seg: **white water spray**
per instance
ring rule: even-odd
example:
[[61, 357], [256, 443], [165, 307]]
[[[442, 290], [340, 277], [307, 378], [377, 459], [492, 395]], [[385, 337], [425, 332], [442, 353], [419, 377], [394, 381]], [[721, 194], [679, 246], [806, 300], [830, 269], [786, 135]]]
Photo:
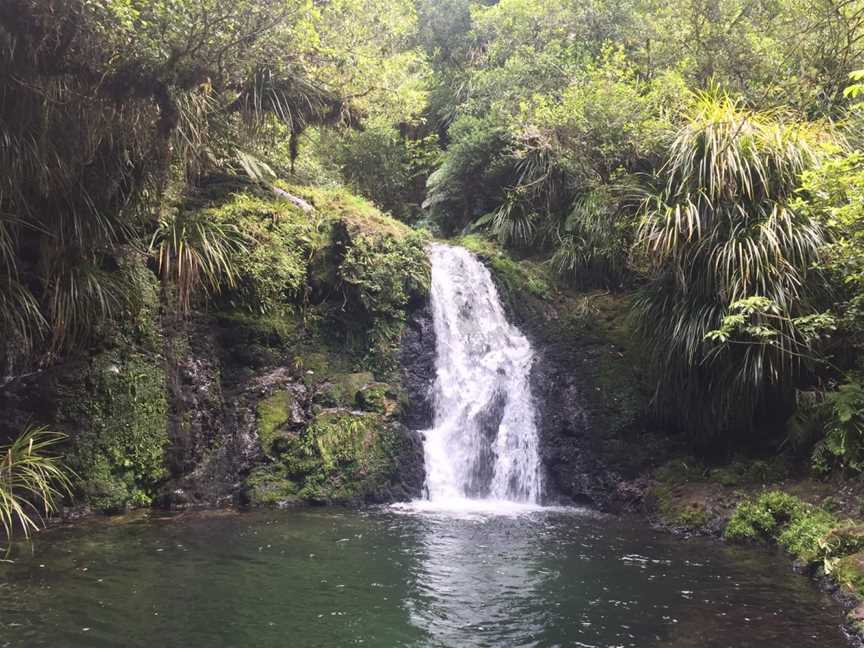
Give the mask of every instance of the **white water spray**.
[[433, 428], [426, 431], [424, 444], [427, 495], [431, 505], [468, 499], [536, 504], [541, 496], [542, 484], [534, 406], [530, 390], [529, 377], [534, 355], [530, 344], [517, 328], [508, 323], [490, 272], [464, 248], [435, 244], [429, 250], [432, 266], [431, 300], [437, 346]]

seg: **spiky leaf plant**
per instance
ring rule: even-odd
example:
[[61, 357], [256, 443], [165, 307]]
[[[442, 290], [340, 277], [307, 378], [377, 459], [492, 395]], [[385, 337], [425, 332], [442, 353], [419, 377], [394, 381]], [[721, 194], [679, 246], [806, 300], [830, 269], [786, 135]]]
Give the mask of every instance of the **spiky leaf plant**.
[[32, 532], [38, 530], [48, 516], [55, 512], [58, 500], [71, 493], [70, 473], [55, 452], [57, 445], [66, 438], [63, 434], [50, 431], [44, 427], [31, 427], [8, 445], [0, 446], [0, 525], [9, 539], [19, 527], [27, 537]]
[[826, 236], [816, 220], [791, 208], [790, 204], [801, 174], [820, 157], [820, 132], [785, 113], [748, 111], [727, 95], [715, 92], [695, 96], [686, 118], [671, 143], [668, 159], [659, 176], [662, 183], [644, 205], [644, 218], [638, 234], [638, 248], [653, 276], [638, 301], [638, 325], [659, 378], [659, 393], [666, 395], [672, 411], [697, 429], [715, 430], [751, 422], [755, 411], [775, 389], [790, 385], [801, 364], [799, 358], [787, 345], [796, 340], [793, 328], [769, 343], [732, 346], [716, 354], [706, 334], [720, 325], [729, 304], [755, 294], [768, 299], [790, 320], [808, 307], [808, 273]]
[[625, 201], [617, 188], [603, 186], [584, 193], [575, 200], [572, 209], [556, 232], [557, 240], [550, 263], [555, 272], [564, 279], [575, 284], [584, 286], [597, 285], [615, 286], [620, 284], [626, 277], [633, 218], [626, 218], [619, 206]]
[[162, 279], [176, 287], [178, 304], [183, 313], [189, 311], [194, 293], [199, 289], [210, 295], [219, 293], [224, 286], [232, 287], [236, 286], [237, 270], [234, 256], [245, 248], [246, 240], [236, 225], [211, 218], [207, 211], [177, 212], [161, 220], [151, 242], [151, 251], [157, 260]]
[[129, 287], [120, 273], [107, 271], [95, 264], [84, 262], [65, 255], [58, 260], [45, 283], [45, 295], [51, 330], [52, 349], [68, 348], [79, 342], [85, 341], [104, 324], [120, 314], [129, 302]]

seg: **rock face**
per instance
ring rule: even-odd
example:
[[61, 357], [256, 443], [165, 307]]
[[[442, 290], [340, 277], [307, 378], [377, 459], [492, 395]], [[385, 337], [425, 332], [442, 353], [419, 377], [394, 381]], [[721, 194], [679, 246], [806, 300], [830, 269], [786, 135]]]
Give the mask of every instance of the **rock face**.
[[400, 480], [411, 499], [420, 498], [425, 481], [425, 472], [422, 430], [430, 429], [433, 424], [434, 412], [432, 398], [436, 367], [436, 343], [433, 319], [430, 305], [427, 299], [411, 316], [402, 338], [399, 357], [401, 370], [400, 378], [403, 396], [402, 422], [405, 427], [405, 447], [400, 464]]
[[163, 487], [158, 503], [164, 507], [210, 506], [228, 503], [288, 506], [304, 503], [381, 503], [418, 498], [424, 481], [422, 439], [413, 424], [421, 423], [428, 407], [404, 393], [423, 393], [424, 364], [434, 351], [434, 341], [417, 333], [425, 328], [423, 309], [410, 318], [401, 353], [406, 360], [402, 381], [381, 382], [369, 371], [351, 371], [351, 360], [302, 328], [302, 323], [282, 321], [277, 328], [268, 327], [265, 322], [225, 317], [191, 323], [176, 346], [182, 352], [174, 358], [177, 375], [172, 385], [171, 449], [168, 455], [173, 476]]
[[434, 414], [432, 396], [436, 367], [436, 344], [433, 317], [428, 301], [413, 313], [403, 334], [400, 351], [401, 383], [406, 402], [403, 415], [403, 421], [409, 428], [421, 430], [432, 426]]

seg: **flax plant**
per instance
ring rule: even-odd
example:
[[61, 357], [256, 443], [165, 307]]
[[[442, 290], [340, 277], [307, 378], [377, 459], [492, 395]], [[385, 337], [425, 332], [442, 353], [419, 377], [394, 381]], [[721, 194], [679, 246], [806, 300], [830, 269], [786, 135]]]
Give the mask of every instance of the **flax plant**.
[[55, 453], [56, 447], [65, 439], [65, 435], [50, 431], [44, 427], [31, 427], [9, 444], [0, 447], [0, 525], [9, 540], [19, 527], [26, 537], [40, 529], [48, 517], [56, 511], [58, 502], [63, 496], [71, 494], [70, 472]]
[[758, 112], [746, 109], [727, 95], [715, 91], [695, 96], [685, 120], [672, 141], [667, 161], [659, 175], [658, 189], [644, 202], [642, 223], [637, 236], [637, 249], [652, 277], [638, 301], [637, 320], [658, 377], [658, 390], [678, 404], [672, 408], [692, 425], [711, 432], [734, 423], [745, 425], [772, 390], [790, 386], [800, 367], [800, 359], [783, 341], [794, 341], [795, 329], [785, 331], [776, 344], [744, 347], [716, 354], [706, 335], [719, 326], [731, 303], [752, 296], [766, 297], [789, 319], [804, 311], [809, 300], [808, 277], [826, 235], [817, 219], [793, 210], [792, 201], [802, 173], [820, 160], [823, 134], [813, 125], [804, 125], [792, 115], [777, 111]]

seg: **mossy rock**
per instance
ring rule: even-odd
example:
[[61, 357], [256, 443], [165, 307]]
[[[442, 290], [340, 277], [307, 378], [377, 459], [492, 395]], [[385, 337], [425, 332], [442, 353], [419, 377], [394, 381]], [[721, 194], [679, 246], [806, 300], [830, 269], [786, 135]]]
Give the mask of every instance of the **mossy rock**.
[[327, 382], [319, 388], [314, 398], [314, 402], [326, 407], [352, 407], [356, 405], [360, 391], [375, 382], [373, 374], [369, 372], [358, 372], [354, 373], [336, 373], [329, 376]]
[[364, 385], [356, 394], [355, 403], [358, 408], [365, 411], [383, 414], [390, 416], [396, 412], [399, 406], [399, 395], [388, 383], [374, 382]]
[[322, 349], [325, 345], [323, 343], [318, 345], [317, 350], [306, 350], [293, 356], [292, 365], [302, 375], [302, 380], [307, 387], [312, 387], [330, 381], [332, 376], [351, 372], [347, 371], [350, 367], [348, 360], [345, 356]]
[[297, 484], [286, 477], [285, 468], [279, 464], [274, 464], [260, 467], [253, 470], [245, 480], [246, 495], [251, 505], [284, 505], [300, 501]]
[[382, 419], [375, 414], [350, 412], [345, 410], [327, 410], [316, 416], [306, 433], [307, 443], [314, 445], [325, 471], [331, 471], [340, 466], [352, 468], [370, 468], [368, 464], [377, 457], [377, 449], [378, 433], [382, 426]]
[[[310, 503], [356, 502], [361, 501], [388, 488], [395, 472], [396, 433], [381, 414], [338, 409], [325, 409], [316, 415], [310, 425], [299, 435], [286, 437], [284, 443], [277, 443], [274, 447], [275, 461], [281, 471], [275, 475], [297, 485], [296, 497]], [[271, 481], [276, 480], [271, 471]]]
[[281, 453], [281, 447], [287, 443], [291, 434], [287, 427], [300, 421], [300, 415], [297, 410], [298, 406], [295, 395], [287, 390], [280, 390], [259, 401], [257, 407], [257, 429], [259, 441], [263, 452], [270, 457], [274, 457]]
[[240, 310], [225, 311], [217, 314], [217, 320], [222, 328], [222, 342], [229, 348], [255, 345], [275, 350], [282, 350], [292, 347], [300, 342], [305, 334], [301, 319], [290, 309], [284, 309], [273, 313], [251, 313]]
[[503, 250], [494, 242], [473, 233], [457, 239], [455, 243], [467, 249], [476, 255], [489, 266], [496, 278], [500, 287], [505, 291], [505, 298], [510, 297], [530, 296], [542, 300], [549, 300], [554, 294], [554, 284], [547, 269], [543, 264], [523, 259], [517, 260]]
[[[864, 552], [859, 552], [844, 557], [835, 562], [832, 569], [832, 575], [836, 582], [845, 590], [854, 594], [860, 598], [864, 598]], [[864, 613], [858, 620], [864, 628]]]
[[688, 529], [699, 530], [708, 526], [712, 519], [711, 513], [705, 500], [693, 494], [681, 494], [672, 485], [665, 483], [658, 483], [650, 489], [647, 494], [650, 499], [654, 501], [656, 511], [662, 523], [670, 527]]
[[80, 490], [86, 502], [94, 508], [108, 512], [117, 512], [132, 507], [149, 505], [161, 480], [166, 476], [165, 451], [169, 441], [167, 432], [168, 412], [166, 376], [161, 358], [148, 354], [116, 350], [97, 355], [87, 364], [64, 376], [55, 384], [57, 420], [61, 427], [69, 430], [72, 448], [67, 461], [81, 479]]
[[147, 352], [158, 353], [162, 350], [163, 334], [160, 318], [161, 305], [160, 300], [161, 287], [157, 276], [148, 269], [144, 255], [138, 254], [128, 254], [120, 260], [121, 271], [128, 286], [129, 304], [129, 316], [119, 322], [121, 336]]

